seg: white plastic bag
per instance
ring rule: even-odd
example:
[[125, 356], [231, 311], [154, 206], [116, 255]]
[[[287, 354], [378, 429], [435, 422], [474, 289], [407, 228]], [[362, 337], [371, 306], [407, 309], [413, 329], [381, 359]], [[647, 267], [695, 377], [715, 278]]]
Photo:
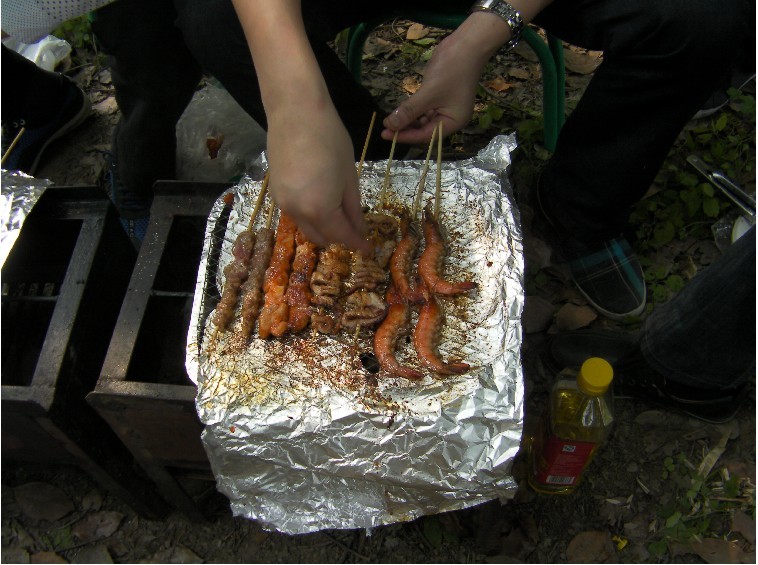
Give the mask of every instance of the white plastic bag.
[[266, 146], [266, 133], [237, 103], [225, 89], [212, 82], [196, 93], [177, 125], [177, 177], [182, 180], [202, 182], [233, 182], [238, 180], [252, 165]]
[[45, 70], [49, 71], [53, 71], [57, 65], [67, 58], [70, 54], [72, 50], [71, 46], [67, 41], [48, 34], [47, 36], [34, 43], [28, 44], [22, 42], [12, 37], [3, 39], [3, 44], [7, 47], [19, 53]]

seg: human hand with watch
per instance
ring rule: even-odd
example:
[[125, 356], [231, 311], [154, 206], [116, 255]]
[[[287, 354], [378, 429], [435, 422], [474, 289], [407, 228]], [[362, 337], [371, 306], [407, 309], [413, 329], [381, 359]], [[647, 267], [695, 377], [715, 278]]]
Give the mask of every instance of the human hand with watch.
[[507, 49], [513, 48], [518, 43], [524, 26], [553, 0], [478, 0], [472, 7], [469, 17], [452, 33], [437, 46], [424, 72], [424, 79], [418, 91], [398, 106], [384, 121], [383, 139], [391, 140], [398, 131], [397, 139], [399, 143], [415, 144], [428, 142], [436, 125], [442, 122], [443, 134], [448, 135], [464, 127], [472, 117], [477, 85], [485, 65], [489, 58], [503, 46]]

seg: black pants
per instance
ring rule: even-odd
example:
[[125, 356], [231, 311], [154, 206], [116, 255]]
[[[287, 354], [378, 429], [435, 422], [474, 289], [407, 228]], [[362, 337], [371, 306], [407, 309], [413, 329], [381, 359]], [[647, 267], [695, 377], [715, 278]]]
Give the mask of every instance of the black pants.
[[[630, 207], [646, 192], [680, 130], [711, 93], [735, 53], [739, 38], [748, 33], [755, 7], [740, 0], [557, 0], [534, 22], [574, 45], [604, 51], [604, 58], [584, 96], [560, 132], [557, 149], [542, 177], [543, 202], [554, 221], [587, 242], [617, 234], [625, 225]], [[147, 213], [152, 183], [159, 178], [173, 178], [175, 171], [175, 125], [189, 101], [203, 71], [216, 77], [236, 100], [262, 127], [266, 125], [255, 72], [243, 33], [229, 0], [120, 0], [99, 10], [93, 28], [111, 59], [114, 86], [123, 116], [116, 139], [121, 177], [127, 187], [145, 203], [141, 210], [122, 210], [122, 214]], [[354, 2], [349, 0], [303, 0], [304, 19], [312, 44], [336, 106], [359, 153], [372, 112], [378, 108], [366, 89], [355, 83], [345, 66], [326, 43], [342, 29], [405, 5], [466, 11], [471, 0]], [[377, 138], [370, 143], [369, 159], [386, 158], [390, 146]]]
[[2, 57], [1, 62], [3, 85], [1, 98], [3, 123], [9, 124], [22, 121], [27, 127], [34, 128], [43, 124], [49, 119], [56, 115], [63, 103], [66, 93], [64, 80], [59, 73], [44, 70], [20, 54], [2, 44]]

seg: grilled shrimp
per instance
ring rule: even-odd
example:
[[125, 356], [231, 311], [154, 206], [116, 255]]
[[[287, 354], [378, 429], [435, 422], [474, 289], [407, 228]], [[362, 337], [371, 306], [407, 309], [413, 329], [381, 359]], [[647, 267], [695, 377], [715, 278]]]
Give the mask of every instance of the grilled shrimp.
[[426, 303], [420, 307], [418, 320], [413, 332], [413, 342], [420, 362], [426, 367], [437, 374], [446, 375], [462, 374], [469, 370], [470, 365], [463, 363], [446, 363], [440, 358], [438, 350], [438, 341], [444, 318], [444, 312], [434, 295], [430, 295]]
[[392, 286], [387, 292], [387, 301], [389, 305], [387, 316], [375, 332], [374, 339], [374, 352], [382, 369], [395, 376], [416, 380], [423, 378], [423, 372], [401, 365], [395, 357], [395, 350], [397, 341], [407, 330], [408, 323], [410, 319], [410, 312], [408, 304], [404, 302], [397, 291]]

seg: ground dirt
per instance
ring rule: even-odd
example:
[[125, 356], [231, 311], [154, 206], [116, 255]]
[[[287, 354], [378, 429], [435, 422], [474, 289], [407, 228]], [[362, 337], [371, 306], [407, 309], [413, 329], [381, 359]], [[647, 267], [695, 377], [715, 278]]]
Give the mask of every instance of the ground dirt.
[[[207, 522], [193, 523], [177, 511], [158, 521], [143, 518], [76, 468], [32, 464], [2, 466], [2, 561], [8, 563], [276, 563], [469, 562], [473, 563], [754, 562], [755, 395], [749, 392], [737, 417], [727, 425], [711, 425], [635, 400], [618, 400], [614, 432], [587, 471], [585, 479], [574, 495], [538, 495], [526, 485], [524, 460], [518, 457], [512, 472], [522, 485], [513, 500], [489, 502], [473, 508], [366, 531], [327, 531], [294, 537], [266, 531], [254, 522], [231, 516], [223, 501], [212, 496]], [[527, 269], [549, 272], [549, 280], [527, 298], [529, 327], [522, 348], [526, 393], [525, 434], [533, 430], [554, 377], [540, 360], [549, 336], [567, 323], [572, 327], [608, 327], [633, 333], [635, 327], [613, 323], [592, 312], [571, 286], [563, 265], [551, 263], [546, 245], [531, 234], [531, 212], [525, 198], [520, 203], [525, 235]], [[37, 176], [62, 185], [100, 185], [106, 167], [103, 152], [108, 150], [119, 112], [107, 69], [85, 60], [83, 66], [70, 72], [93, 98], [93, 116], [75, 132], [51, 147]], [[483, 129], [474, 123], [446, 143], [445, 156], [450, 159], [474, 155], [495, 133], [514, 131], [540, 113], [541, 87], [539, 64], [525, 45], [513, 53], [496, 56], [483, 78], [479, 112], [492, 100], [499, 100], [508, 111]], [[425, 47], [407, 42], [408, 22], [397, 22], [382, 28], [366, 47], [365, 82], [388, 110], [419, 86]], [[573, 108], [602, 55], [567, 47], [567, 108]], [[540, 155], [547, 153], [538, 141], [531, 141], [527, 151], [517, 152], [512, 174], [516, 196], [528, 193]], [[713, 251], [711, 242], [687, 242], [692, 254]], [[699, 467], [715, 471], [704, 484], [692, 482]], [[566, 304], [581, 310], [577, 316], [555, 316]], [[428, 29], [422, 37], [437, 38], [443, 31]]]

